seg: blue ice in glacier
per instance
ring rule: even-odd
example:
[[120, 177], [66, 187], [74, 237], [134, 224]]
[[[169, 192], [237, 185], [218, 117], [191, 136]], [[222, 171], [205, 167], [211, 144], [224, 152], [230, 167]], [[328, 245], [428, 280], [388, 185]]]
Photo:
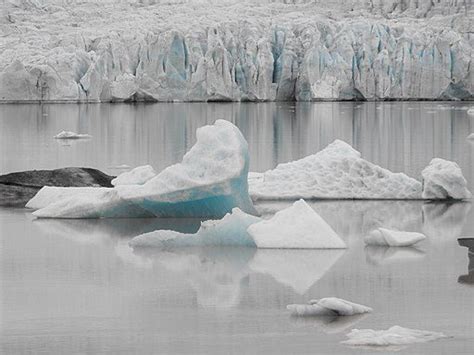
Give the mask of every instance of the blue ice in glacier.
[[218, 120], [212, 125], [201, 127], [196, 132], [197, 142], [183, 158], [182, 162], [171, 166], [142, 184], [117, 185], [113, 188], [43, 188], [26, 206], [39, 209], [32, 214], [40, 218], [100, 218], [123, 217], [194, 217], [221, 218], [236, 206], [248, 214], [257, 214], [248, 193], [248, 178], [249, 156], [247, 142], [237, 127], [226, 120]]
[[243, 246], [254, 247], [256, 246], [254, 241], [247, 231], [247, 229], [250, 225], [260, 221], [260, 218], [244, 213], [239, 208], [234, 208], [231, 213], [225, 215], [223, 219], [219, 220], [210, 220], [202, 222], [200, 228], [196, 234], [187, 234], [169, 230], [159, 230], [137, 236], [131, 240], [130, 245], [133, 247], [183, 247], [206, 246]]

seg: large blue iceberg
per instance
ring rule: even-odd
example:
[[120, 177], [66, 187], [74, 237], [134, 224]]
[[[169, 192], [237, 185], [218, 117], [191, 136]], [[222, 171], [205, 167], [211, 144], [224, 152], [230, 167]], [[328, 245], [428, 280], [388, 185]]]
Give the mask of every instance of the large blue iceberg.
[[122, 217], [192, 217], [221, 218], [236, 207], [249, 214], [257, 214], [248, 193], [248, 175], [249, 161], [248, 144], [238, 128], [230, 122], [218, 119], [213, 125], [201, 127], [196, 132], [197, 142], [183, 158], [182, 162], [171, 166], [142, 184], [119, 185], [113, 188], [97, 189], [43, 188], [26, 206], [39, 209], [32, 214], [40, 218], [99, 218]]

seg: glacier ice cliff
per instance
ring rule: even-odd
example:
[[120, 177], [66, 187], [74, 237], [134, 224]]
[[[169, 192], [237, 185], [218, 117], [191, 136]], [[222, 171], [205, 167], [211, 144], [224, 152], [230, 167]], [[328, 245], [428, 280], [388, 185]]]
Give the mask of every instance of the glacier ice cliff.
[[101, 1], [31, 0], [8, 0], [0, 7], [0, 101], [50, 101], [83, 102], [132, 101], [234, 101], [310, 100], [472, 99], [474, 91], [473, 58], [474, 10], [469, 2], [404, 0], [372, 1], [352, 0], [308, 1], [302, 0], [282, 1], [142, 0]]

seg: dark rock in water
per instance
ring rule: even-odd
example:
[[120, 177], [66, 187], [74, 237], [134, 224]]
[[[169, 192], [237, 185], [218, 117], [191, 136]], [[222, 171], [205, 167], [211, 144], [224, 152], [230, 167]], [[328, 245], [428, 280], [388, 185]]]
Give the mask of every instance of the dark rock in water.
[[96, 169], [88, 168], [71, 167], [52, 170], [37, 170], [18, 172], [8, 174], [0, 176], [0, 206], [23, 206], [44, 186], [75, 187], [85, 187], [89, 186], [106, 187], [112, 187], [111, 181], [114, 177], [106, 174]]

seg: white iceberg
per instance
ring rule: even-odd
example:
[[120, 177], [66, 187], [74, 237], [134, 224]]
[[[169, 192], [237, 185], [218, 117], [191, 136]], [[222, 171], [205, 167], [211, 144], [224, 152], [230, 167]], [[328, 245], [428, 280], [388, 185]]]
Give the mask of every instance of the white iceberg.
[[198, 128], [196, 134], [197, 142], [184, 156], [182, 162], [169, 167], [142, 185], [121, 185], [116, 187], [119, 196], [123, 199], [153, 213], [157, 216], [190, 217], [222, 217], [236, 206], [244, 212], [252, 214], [256, 213], [248, 193], [248, 184], [247, 180], [249, 161], [248, 145], [238, 128], [228, 121], [218, 120], [212, 125]]
[[113, 186], [124, 185], [142, 185], [157, 175], [153, 167], [149, 165], [141, 166], [135, 168], [130, 171], [122, 173], [111, 181]]
[[400, 231], [383, 228], [379, 228], [372, 231], [366, 236], [364, 240], [365, 244], [370, 245], [382, 246], [401, 247], [411, 246], [425, 239], [427, 237], [421, 233]]
[[472, 134], [468, 135], [467, 140], [474, 141], [474, 133], [470, 133]]
[[[142, 185], [131, 185], [119, 184], [113, 188], [97, 189], [57, 188], [43, 188], [27, 205], [32, 208], [42, 208], [33, 213], [40, 218], [93, 218], [158, 216], [163, 217], [222, 217], [236, 207], [247, 213], [254, 214], [256, 213], [249, 195], [247, 179], [249, 160], [247, 143], [238, 128], [228, 121], [219, 120], [212, 125], [199, 128], [196, 133], [197, 142], [184, 157], [182, 162], [169, 167]], [[125, 180], [136, 179], [136, 174], [126, 176]], [[150, 169], [146, 168], [147, 174], [151, 175]]]
[[178, 246], [182, 247], [199, 246], [245, 246], [256, 247], [252, 238], [247, 232], [248, 226], [259, 221], [260, 218], [244, 213], [239, 208], [234, 208], [231, 213], [227, 214], [220, 220], [210, 220], [202, 222], [200, 228], [196, 234], [187, 234], [169, 230], [159, 230], [137, 236], [130, 241], [131, 247], [167, 247]]
[[291, 304], [287, 306], [287, 308], [293, 316], [329, 316], [333, 315], [340, 316], [351, 316], [353, 315], [372, 312], [372, 308], [334, 297], [330, 297], [317, 300], [312, 300], [307, 304]]
[[296, 161], [277, 165], [275, 169], [267, 171], [260, 176], [253, 174], [249, 184], [249, 190], [253, 199], [296, 199], [300, 198], [309, 199], [421, 199], [422, 186], [420, 182], [402, 173], [394, 173], [378, 166], [361, 158], [361, 154], [348, 144], [340, 140], [336, 140], [323, 150], [315, 154]]
[[423, 183], [423, 190], [422, 197], [425, 199], [462, 199], [471, 198], [471, 194], [467, 187], [467, 183], [458, 164], [454, 162], [438, 158], [434, 158], [426, 168], [422, 171]]
[[467, 114], [470, 115], [474, 116], [474, 107], [472, 107], [467, 110]]
[[81, 134], [70, 131], [62, 131], [53, 137], [56, 139], [85, 139], [92, 138], [92, 136], [88, 134]]
[[298, 200], [292, 206], [278, 212], [269, 220], [264, 220], [249, 226], [247, 231], [253, 238], [258, 248], [313, 249], [330, 249], [347, 248], [346, 244], [322, 218], [303, 200]]
[[349, 339], [342, 342], [343, 344], [355, 346], [389, 346], [404, 345], [416, 343], [422, 343], [444, 338], [448, 338], [445, 334], [438, 332], [427, 331], [405, 328], [398, 326], [393, 326], [386, 330], [358, 329], [354, 329], [347, 335]]

